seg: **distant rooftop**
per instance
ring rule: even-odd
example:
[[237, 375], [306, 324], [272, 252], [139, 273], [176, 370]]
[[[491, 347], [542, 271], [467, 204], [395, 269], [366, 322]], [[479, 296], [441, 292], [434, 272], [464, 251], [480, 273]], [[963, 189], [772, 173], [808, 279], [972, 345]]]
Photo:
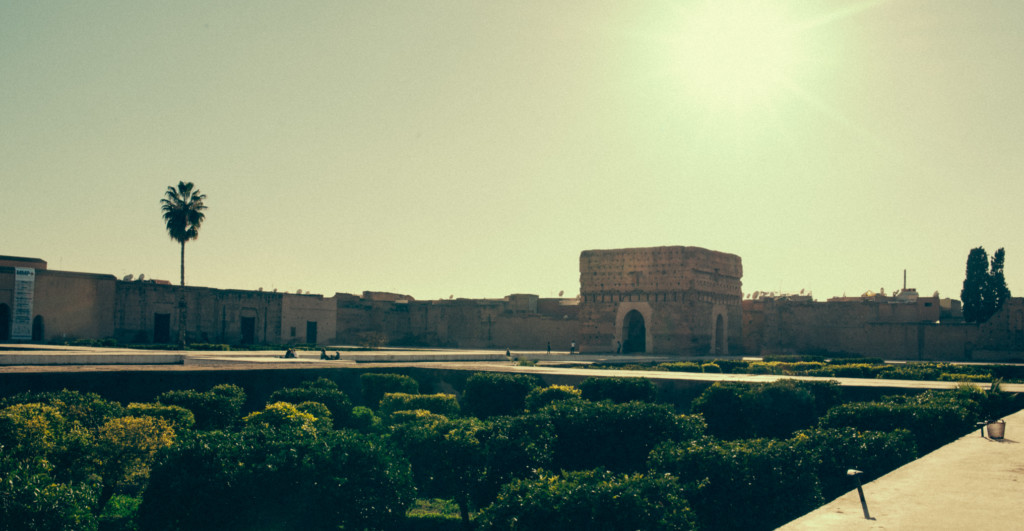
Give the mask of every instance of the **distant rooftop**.
[[0, 255], [0, 266], [5, 267], [25, 267], [43, 270], [47, 270], [47, 262], [38, 258], [20, 257]]

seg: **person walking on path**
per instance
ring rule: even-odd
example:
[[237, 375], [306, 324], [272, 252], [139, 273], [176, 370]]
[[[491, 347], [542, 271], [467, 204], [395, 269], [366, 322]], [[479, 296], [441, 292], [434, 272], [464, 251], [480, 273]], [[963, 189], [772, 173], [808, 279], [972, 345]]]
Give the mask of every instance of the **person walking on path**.
[[571, 340], [570, 350], [569, 354], [571, 355], [575, 354], [576, 347], [576, 343], [574, 339], [572, 342]]

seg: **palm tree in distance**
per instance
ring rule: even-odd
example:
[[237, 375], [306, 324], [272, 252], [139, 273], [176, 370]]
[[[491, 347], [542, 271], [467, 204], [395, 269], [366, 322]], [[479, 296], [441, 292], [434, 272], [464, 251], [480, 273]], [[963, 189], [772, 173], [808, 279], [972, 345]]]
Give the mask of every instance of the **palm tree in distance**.
[[198, 231], [205, 218], [203, 211], [207, 207], [203, 204], [206, 197], [190, 182], [179, 182], [177, 187], [169, 186], [161, 203], [161, 207], [167, 230], [171, 238], [181, 244], [180, 283], [184, 287], [184, 270], [185, 242], [198, 238]]
[[207, 208], [203, 203], [206, 197], [190, 182], [179, 182], [177, 187], [169, 186], [161, 203], [161, 207], [167, 230], [171, 238], [181, 244], [180, 276], [181, 290], [179, 296], [178, 341], [180, 348], [184, 349], [186, 344], [186, 337], [185, 333], [187, 320], [186, 314], [187, 306], [184, 295], [185, 276], [184, 272], [185, 242], [197, 238], [200, 225], [205, 218], [203, 211]]

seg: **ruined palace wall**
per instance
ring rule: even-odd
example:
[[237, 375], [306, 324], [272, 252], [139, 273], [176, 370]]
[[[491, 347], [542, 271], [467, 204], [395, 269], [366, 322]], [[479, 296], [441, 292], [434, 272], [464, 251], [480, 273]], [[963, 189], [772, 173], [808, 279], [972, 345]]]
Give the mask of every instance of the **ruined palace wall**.
[[[113, 321], [115, 298], [115, 277], [109, 275], [47, 270], [45, 262], [28, 260], [23, 263], [13, 262], [18, 266], [40, 266], [35, 271], [31, 319], [41, 318], [43, 341], [51, 341], [84, 338], [105, 338], [113, 336]], [[9, 322], [4, 324], [8, 334], [16, 305], [14, 299], [15, 267], [0, 266], [0, 304], [7, 305]]]
[[[977, 325], [958, 323], [938, 323], [928, 320], [910, 320], [920, 316], [933, 317], [933, 308], [920, 305], [899, 305], [873, 301], [820, 302], [776, 300], [744, 301], [744, 346], [748, 354], [757, 355], [780, 353], [809, 353], [824, 352], [838, 354], [848, 353], [890, 359], [921, 360], [957, 360], [968, 359], [977, 339]], [[914, 308], [922, 310], [920, 314], [913, 313]]]
[[168, 342], [176, 342], [178, 337], [178, 300], [183, 292], [187, 307], [186, 330], [189, 342], [206, 342], [236, 345], [242, 342], [241, 318], [252, 318], [255, 326], [254, 343], [281, 343], [282, 294], [268, 292], [172, 286], [147, 282], [117, 281], [114, 321], [114, 338], [123, 343], [138, 343], [155, 342], [155, 324], [156, 314], [164, 314], [169, 316]]
[[721, 315], [726, 346], [720, 352], [739, 352], [742, 347], [742, 329], [741, 288], [742, 264], [739, 256], [695, 247], [664, 247], [583, 251], [580, 258], [580, 277], [581, 291], [580, 320], [581, 350], [587, 352], [614, 352], [620, 342], [625, 341], [624, 316], [634, 310], [641, 314], [646, 328], [645, 351], [655, 353], [677, 353], [712, 352], [716, 347], [716, 320]]

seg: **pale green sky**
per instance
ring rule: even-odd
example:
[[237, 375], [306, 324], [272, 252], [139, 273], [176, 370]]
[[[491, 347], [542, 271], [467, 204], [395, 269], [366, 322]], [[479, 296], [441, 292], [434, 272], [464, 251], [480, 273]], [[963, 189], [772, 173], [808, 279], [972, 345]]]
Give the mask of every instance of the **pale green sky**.
[[1024, 114], [1024, 1], [620, 1], [188, 2], [61, 2], [0, 0], [0, 207], [4, 217], [0, 254], [44, 258], [50, 268], [178, 280], [178, 248], [165, 232], [158, 204], [166, 186], [190, 179], [208, 196], [207, 222], [186, 249], [186, 280], [191, 286], [321, 292], [397, 291], [421, 298], [578, 294], [578, 255], [584, 249], [692, 245], [738, 254], [744, 263], [744, 292], [812, 289], [816, 298], [899, 288], [906, 268], [912, 288], [958, 298], [970, 247], [1006, 248], [1008, 287], [1024, 292], [1024, 246], [1020, 241]]

